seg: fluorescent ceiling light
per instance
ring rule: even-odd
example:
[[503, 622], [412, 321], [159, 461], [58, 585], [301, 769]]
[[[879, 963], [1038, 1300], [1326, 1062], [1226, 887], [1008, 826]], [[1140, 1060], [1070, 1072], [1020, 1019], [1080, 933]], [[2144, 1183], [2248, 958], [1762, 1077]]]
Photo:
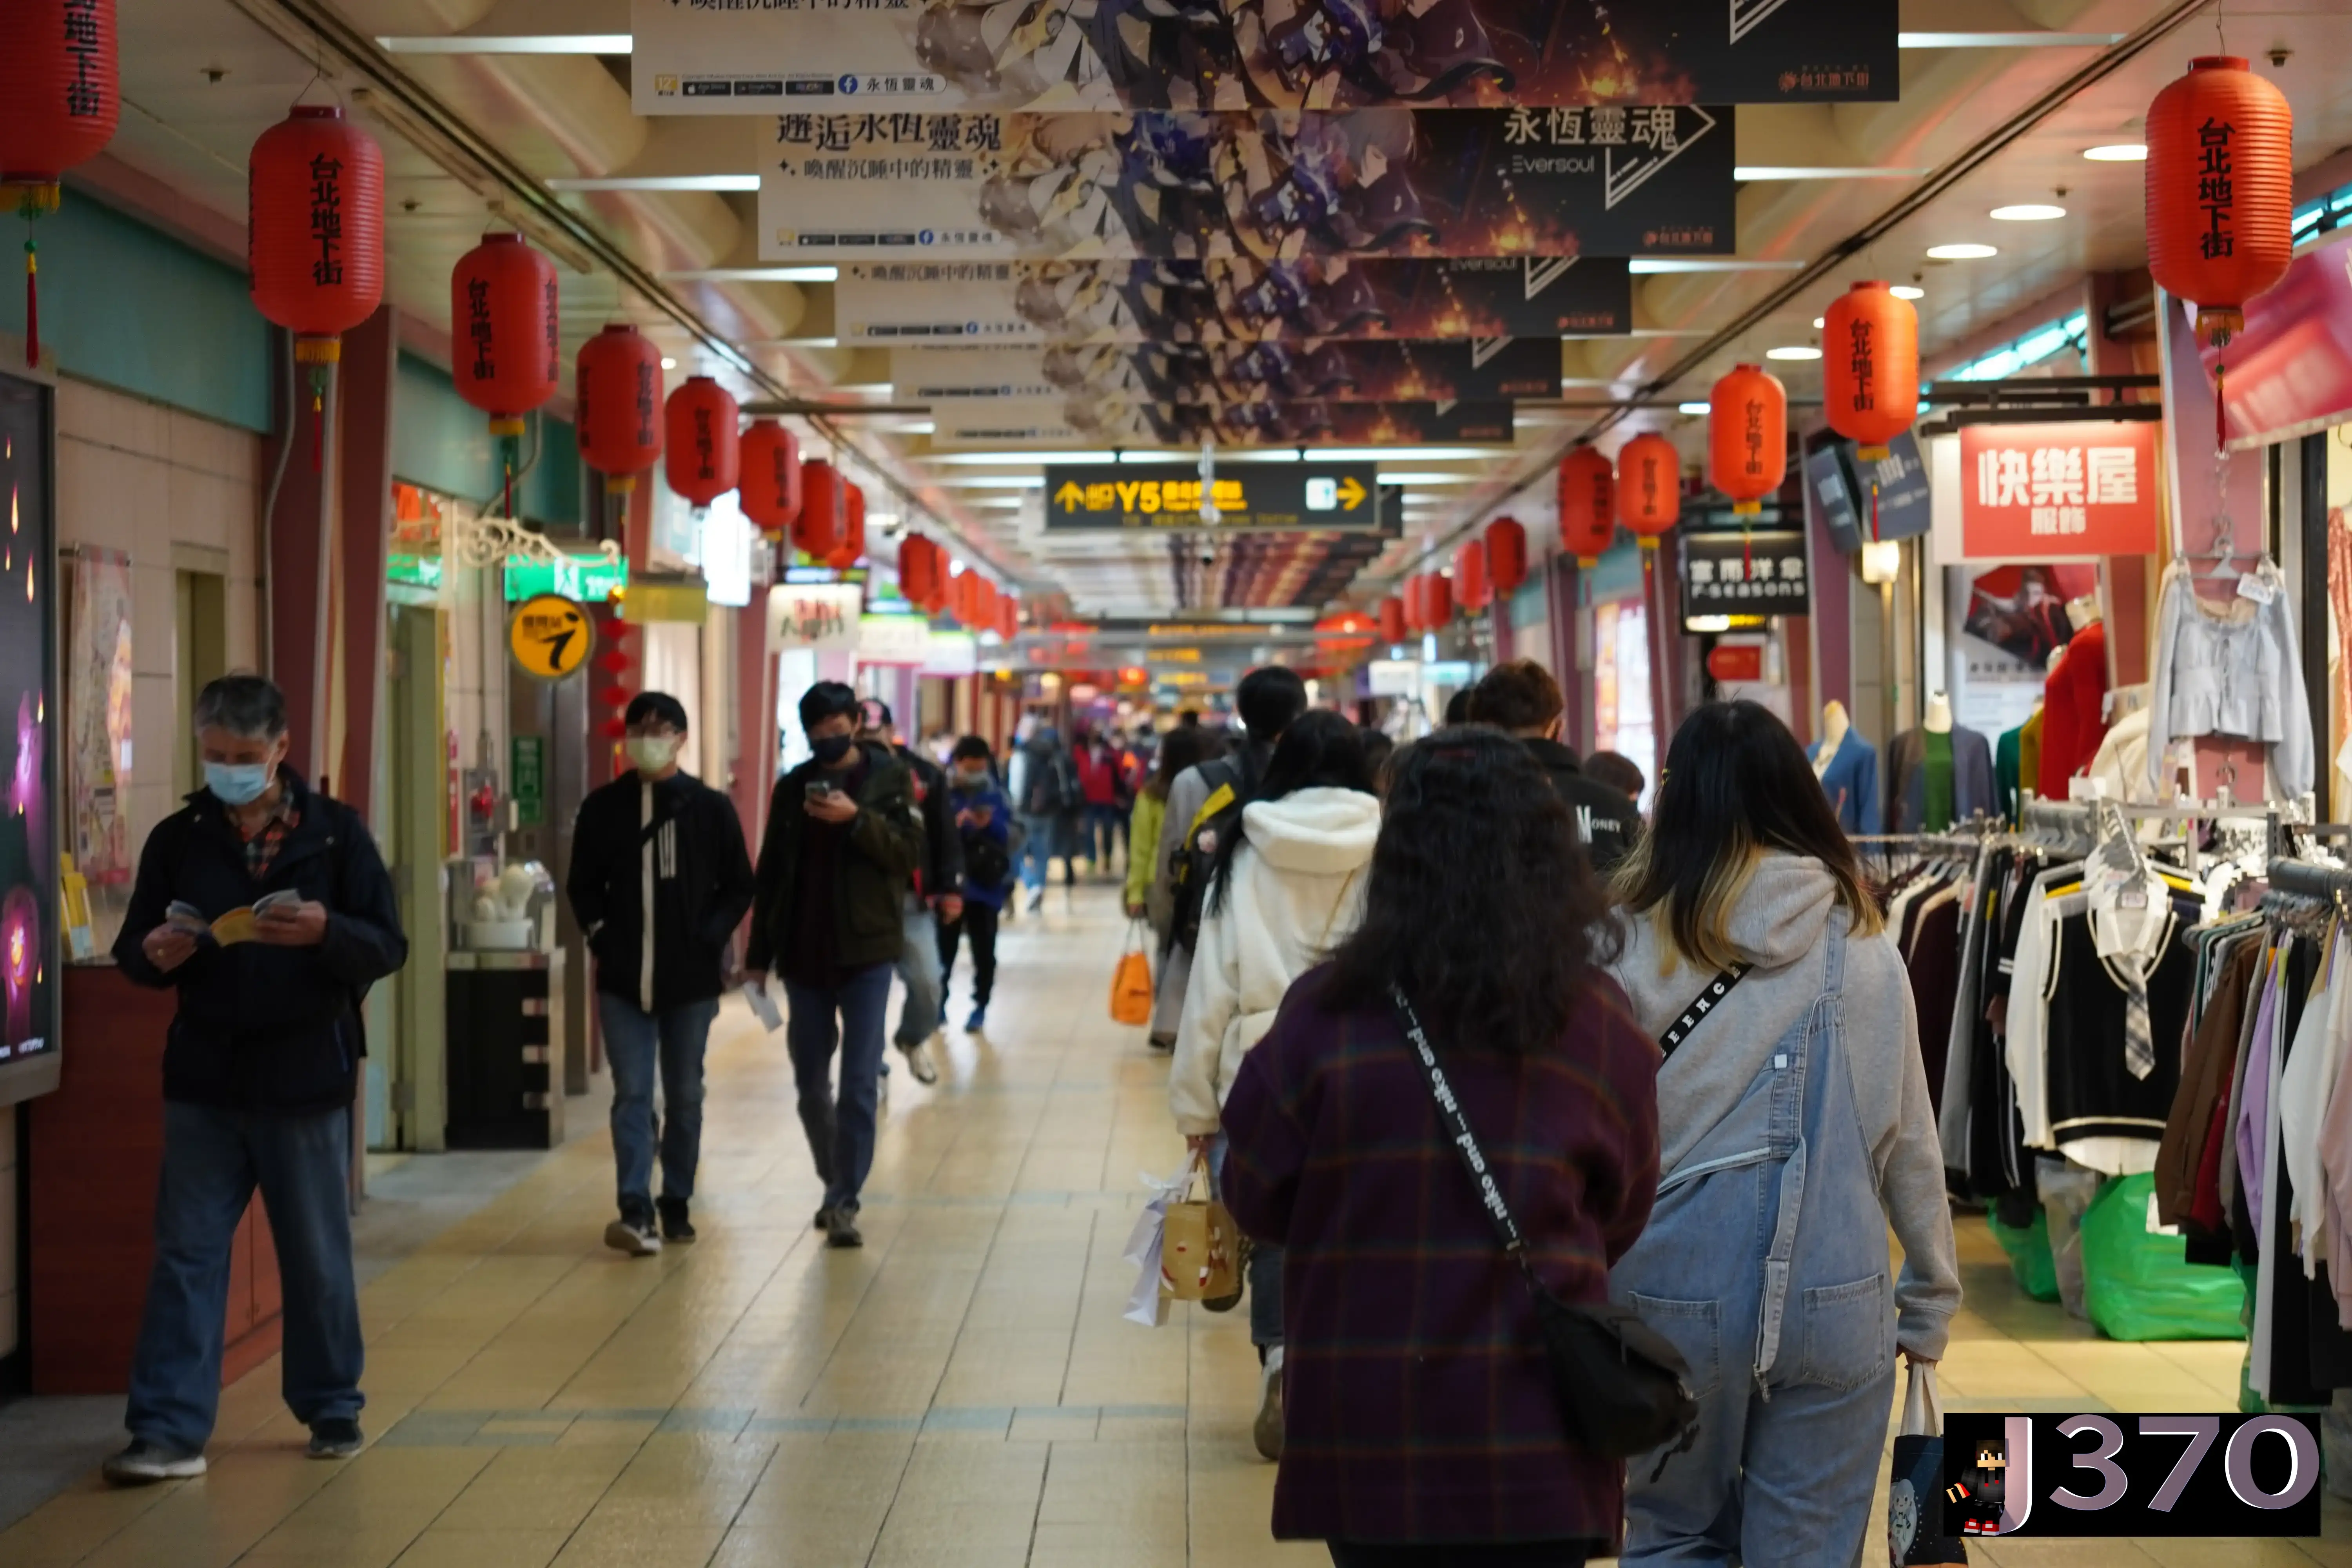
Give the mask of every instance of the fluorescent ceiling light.
[[1910, 285], [1893, 285], [1889, 291], [1894, 297], [1908, 300], [1916, 300], [1924, 298], [1925, 292], [1923, 289]]
[[2116, 143], [2092, 147], [2084, 150], [2082, 155], [2086, 160], [2100, 162], [2140, 162], [2146, 160], [2147, 149], [2142, 143]]
[[934, 477], [928, 482], [944, 488], [983, 488], [1043, 489], [1044, 481], [1043, 475], [950, 475]]
[[1946, 260], [1977, 259], [1990, 258], [1998, 255], [1998, 248], [1992, 245], [1975, 243], [1956, 243], [1934, 246], [1927, 248], [1926, 255], [1931, 258]]
[[1060, 463], [1112, 463], [1118, 456], [1113, 451], [1025, 452], [984, 451], [927, 454], [922, 460], [931, 464], [959, 466], [1017, 465], [1029, 466]]
[[1995, 220], [2008, 222], [2032, 222], [2053, 220], [2066, 216], [2066, 208], [2053, 204], [2016, 204], [1992, 208], [1989, 216]]
[[757, 174], [722, 174], [553, 178], [545, 182], [550, 189], [561, 192], [641, 191], [649, 192], [757, 192], [761, 177]]
[[2126, 35], [2111, 33], [2071, 33], [2028, 31], [2021, 32], [1898, 32], [1899, 49], [2051, 47], [2106, 47], [2119, 41]]
[[677, 366], [677, 362], [675, 358], [664, 356], [660, 361], [660, 367], [665, 370], [675, 370]]
[[[752, 268], [722, 268], [667, 271], [660, 275], [665, 280], [720, 282], [732, 281], [834, 282], [837, 278], [838, 267], [825, 265]], [[833, 340], [823, 340], [828, 347]]]
[[1475, 483], [1483, 475], [1436, 471], [1422, 472], [1396, 472], [1381, 471], [1378, 477], [1381, 483], [1426, 486]]
[[622, 33], [492, 37], [462, 35], [378, 37], [376, 43], [388, 53], [435, 55], [632, 55], [633, 35]]
[[[1360, 448], [1336, 447], [1310, 450], [1307, 460], [1327, 462], [1450, 461], [1496, 460], [1509, 456], [1511, 448], [1499, 447], [1363, 447]], [[1248, 460], [1269, 460], [1260, 454], [1232, 453], [1220, 455], [1218, 461]]]
[[1734, 168], [1734, 179], [1743, 182], [1778, 182], [1816, 180], [1895, 178], [1918, 178], [1931, 172], [1926, 167], [1741, 165]]
[[1791, 271], [1802, 269], [1807, 264], [1803, 259], [1697, 258], [1634, 258], [1628, 263], [1629, 273], [1635, 275], [1751, 271]]
[[1706, 415], [1711, 413], [1711, 405], [1704, 401], [1685, 401], [1678, 404], [1678, 411], [1686, 415]]
[[922, 420], [905, 423], [892, 427], [897, 431], [908, 434], [931, 435], [935, 429], [935, 422], [931, 420]]
[[1021, 497], [968, 497], [963, 504], [967, 507], [987, 509], [1017, 509], [1024, 505], [1025, 501]]
[[1685, 625], [1691, 633], [1701, 635], [1710, 635], [1727, 633], [1731, 629], [1730, 616], [1722, 615], [1706, 615], [1688, 617]]
[[1816, 330], [1825, 330], [1825, 317], [1815, 317], [1812, 321], [1812, 327]]
[[1767, 359], [1776, 361], [1800, 362], [1820, 360], [1822, 356], [1822, 349], [1808, 345], [1788, 345], [1769, 348], [1765, 354]]

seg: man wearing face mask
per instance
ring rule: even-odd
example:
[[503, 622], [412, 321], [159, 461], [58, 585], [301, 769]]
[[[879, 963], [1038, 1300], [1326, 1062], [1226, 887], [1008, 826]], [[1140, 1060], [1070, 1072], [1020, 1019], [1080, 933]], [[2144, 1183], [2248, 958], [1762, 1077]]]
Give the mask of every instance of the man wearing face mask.
[[[605, 1230], [605, 1244], [630, 1256], [651, 1256], [664, 1245], [696, 1239], [688, 1211], [698, 1168], [707, 1036], [719, 1009], [733, 935], [753, 899], [753, 878], [740, 819], [730, 797], [679, 769], [678, 755], [689, 730], [684, 706], [669, 694], [648, 690], [633, 698], [625, 712], [625, 751], [634, 770], [588, 794], [578, 813], [565, 890], [595, 963], [598, 1016], [614, 1080], [610, 1123], [616, 1170], [619, 1216]], [[652, 1170], [658, 1142], [663, 1195], [652, 1196]], [[666, 1117], [654, 1110], [656, 1076]]]
[[[817, 1173], [827, 1188], [815, 1222], [833, 1247], [861, 1247], [860, 1194], [872, 1161], [890, 979], [904, 945], [904, 898], [926, 849], [910, 769], [891, 746], [857, 741], [860, 700], [845, 683], [821, 680], [802, 695], [798, 714], [814, 755], [777, 781], [756, 872], [757, 896], [746, 963], [754, 973], [773, 969], [785, 992], [789, 1009], [788, 1038], [801, 1118]], [[838, 1107], [829, 1081], [836, 1047], [842, 1058]]]
[[974, 966], [973, 1005], [963, 1026], [967, 1033], [977, 1035], [983, 1031], [996, 969], [995, 949], [1001, 911], [1016, 881], [1010, 849], [1011, 812], [1008, 799], [995, 782], [992, 750], [984, 738], [969, 734], [955, 743], [950, 761], [949, 805], [962, 848], [963, 879], [960, 906], [953, 917], [942, 906], [937, 936], [942, 973], [942, 996], [951, 979], [961, 937], [970, 933]]
[[248, 673], [215, 679], [199, 695], [193, 717], [206, 783], [148, 837], [114, 958], [133, 983], [178, 991], [177, 1012], [163, 1048], [163, 1158], [154, 1224], [154, 1256], [124, 1416], [132, 1442], [104, 1467], [110, 1481], [134, 1484], [201, 1475], [217, 1409], [233, 1237], [257, 1185], [274, 1237], [285, 1311], [283, 1387], [289, 1407], [310, 1429], [310, 1455], [329, 1460], [359, 1452], [362, 1342], [352, 1265], [348, 1198], [352, 1100], [364, 1045], [358, 1008], [367, 986], [400, 969], [407, 953], [391, 881], [359, 812], [312, 790], [290, 767], [284, 698], [268, 679]]

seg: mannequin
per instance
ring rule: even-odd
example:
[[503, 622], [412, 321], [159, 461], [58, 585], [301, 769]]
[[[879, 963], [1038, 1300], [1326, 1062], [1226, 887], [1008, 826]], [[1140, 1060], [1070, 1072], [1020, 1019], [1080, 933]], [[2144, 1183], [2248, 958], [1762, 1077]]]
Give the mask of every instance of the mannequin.
[[1947, 694], [1939, 691], [1930, 694], [1923, 721], [1925, 729], [1932, 733], [1950, 734], [1954, 728], [1954, 721]]
[[1832, 700], [1822, 710], [1821, 735], [1808, 752], [1814, 773], [1846, 832], [1874, 835], [1881, 830], [1881, 786], [1878, 774], [1878, 752], [1866, 736], [1853, 728], [1848, 710], [1841, 700]]
[[1822, 719], [1822, 738], [1814, 752], [1813, 767], [1817, 778], [1822, 777], [1834, 760], [1850, 729], [1850, 719], [1843, 701], [1832, 699], [1823, 708]]
[[1947, 693], [1929, 693], [1919, 726], [1896, 737], [1890, 749], [1886, 783], [1888, 794], [1885, 818], [1892, 833], [1940, 832], [1950, 825], [1998, 808], [1990, 743], [1983, 735], [1956, 722]]
[[2074, 598], [2067, 602], [2066, 610], [2069, 624], [2077, 632], [2101, 621], [2103, 616], [2097, 594], [2094, 593]]

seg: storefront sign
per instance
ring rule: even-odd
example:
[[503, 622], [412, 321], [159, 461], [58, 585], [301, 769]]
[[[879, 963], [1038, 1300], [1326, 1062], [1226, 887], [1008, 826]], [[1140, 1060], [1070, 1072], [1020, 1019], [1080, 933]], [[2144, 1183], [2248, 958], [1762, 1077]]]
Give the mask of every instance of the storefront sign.
[[1702, 616], [1760, 615], [1772, 616], [1811, 614], [1805, 538], [1800, 530], [1685, 531], [1681, 536], [1682, 615], [1686, 618]]
[[1721, 644], [1709, 650], [1705, 661], [1709, 677], [1719, 683], [1760, 682], [1764, 677], [1764, 651], [1761, 645], [1754, 643]]
[[2087, 421], [2056, 424], [1964, 426], [1958, 434], [1959, 552], [1937, 548], [1937, 558], [1946, 562], [2084, 558], [2153, 552], [2157, 545], [2159, 426], [2148, 421]]
[[1538, 112], [1506, 109], [1113, 114], [785, 112], [770, 121], [759, 201], [760, 256], [783, 261], [859, 261], [897, 256], [960, 260], [1331, 256], [1401, 253], [1442, 256], [1713, 254], [1735, 248], [1732, 109], [1658, 103]]
[[[1045, 527], [1049, 532], [1142, 529], [1214, 530], [1221, 532], [1277, 530], [1373, 531], [1381, 525], [1376, 471], [1371, 464], [1238, 464], [1215, 474], [1205, 495], [1197, 466], [1171, 463], [1163, 465], [1051, 465], [1045, 468]], [[1213, 522], [1203, 518], [1204, 499], [1216, 510]]]
[[[511, 604], [550, 593], [586, 605], [606, 603], [615, 590], [626, 587], [628, 576], [627, 560], [599, 555], [567, 555], [551, 563], [509, 558], [504, 572], [504, 597]], [[429, 558], [429, 579], [420, 575], [419, 582], [437, 588], [441, 576], [439, 558]]]
[[858, 658], [860, 664], [921, 666], [928, 658], [930, 634], [928, 621], [921, 615], [905, 614], [886, 615], [866, 614], [859, 620]]
[[767, 643], [771, 652], [790, 648], [850, 652], [859, 648], [864, 589], [854, 585], [786, 584], [770, 588], [767, 599]]
[[1868, 463], [1855, 458], [1857, 479], [1855, 497], [1858, 530], [1863, 540], [1874, 538], [1873, 486], [1876, 488], [1874, 537], [1879, 542], [1927, 535], [1932, 524], [1931, 489], [1926, 464], [1916, 435], [1906, 430], [1889, 441], [1887, 457]]
[[545, 739], [540, 735], [518, 733], [510, 737], [509, 795], [515, 805], [517, 828], [532, 828], [546, 825]]
[[929, 634], [925, 656], [918, 673], [923, 676], [954, 678], [967, 677], [976, 673], [978, 667], [978, 641], [972, 633], [934, 630]]
[[1365, 402], [1558, 397], [1561, 384], [1561, 355], [1558, 339], [1526, 338], [1443, 342], [1286, 342], [901, 349], [891, 352], [891, 381], [898, 398], [925, 402], [961, 398], [1081, 398], [1215, 405], [1302, 401]]
[[1062, 400], [983, 399], [934, 405], [934, 449], [1061, 449], [1070, 447], [1194, 447], [1206, 439], [1222, 447], [1460, 444], [1508, 445], [1514, 440], [1514, 405], [1508, 402], [1441, 403], [1323, 403], [1247, 404], [1213, 407], [1079, 396]]
[[633, 107], [639, 115], [740, 114], [782, 109], [906, 110], [993, 105], [1088, 110], [1166, 109], [1212, 103], [1280, 108], [1424, 103], [1477, 106], [1505, 100], [1534, 110], [1589, 106], [1586, 114], [1633, 113], [1621, 100], [1643, 92], [1727, 102], [1893, 101], [1898, 90], [1895, 10], [1863, 0], [1652, 0], [1637, 6], [1568, 6], [1514, 0], [1465, 0], [1402, 8], [1311, 0], [1279, 7], [1032, 5], [1001, 19], [993, 8], [940, 0], [889, 5], [832, 0], [754, 4], [631, 0]]
[[1453, 340], [1624, 334], [1632, 330], [1631, 282], [1624, 258], [1541, 256], [1520, 258], [1302, 258], [1264, 261], [1249, 256], [1212, 260], [999, 262], [887, 261], [842, 267], [835, 298], [836, 336], [845, 342], [1221, 343], [1283, 340]]
[[1833, 441], [1804, 456], [1803, 466], [1808, 503], [1825, 526], [1833, 548], [1842, 554], [1853, 555], [1859, 549], [1864, 538], [1857, 519], [1853, 491], [1843, 443]]
[[2270, 444], [2325, 430], [2352, 419], [2352, 227], [2324, 238], [2294, 258], [2283, 280], [2244, 305], [2245, 324], [2225, 348], [2200, 347], [2205, 371], [2226, 365], [2223, 394], [2230, 445], [2235, 449]]
[[1368, 667], [1369, 692], [1372, 696], [1409, 697], [1416, 694], [1421, 688], [1422, 666], [1418, 660], [1373, 660]]
[[513, 611], [509, 622], [509, 647], [515, 664], [526, 673], [545, 679], [560, 679], [583, 666], [593, 650], [596, 637], [591, 618], [578, 603], [553, 594], [541, 594], [525, 601]]

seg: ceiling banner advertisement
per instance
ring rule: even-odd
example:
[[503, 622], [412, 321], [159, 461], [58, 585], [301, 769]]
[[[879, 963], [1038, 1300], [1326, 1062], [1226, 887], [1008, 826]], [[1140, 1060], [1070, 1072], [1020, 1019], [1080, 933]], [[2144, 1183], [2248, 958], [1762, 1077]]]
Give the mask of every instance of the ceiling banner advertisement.
[[1066, 400], [987, 399], [934, 405], [932, 446], [940, 451], [982, 448], [1049, 450], [1080, 447], [1196, 447], [1205, 438], [1223, 447], [1469, 444], [1507, 446], [1513, 441], [1513, 405], [1507, 402], [1444, 403], [1426, 402], [1246, 404], [1220, 406], [1161, 404], [1142, 399], [1076, 396]]
[[1736, 247], [1733, 110], [1653, 103], [1588, 109], [1037, 114], [784, 112], [761, 121], [761, 256], [767, 260], [848, 262], [904, 256], [959, 260], [1398, 255], [1483, 257], [1729, 253]]
[[1274, 260], [1040, 262], [879, 262], [844, 266], [835, 290], [835, 326], [841, 342], [1210, 344], [1287, 340], [1466, 340], [1624, 335], [1632, 329], [1631, 279], [1624, 258], [1359, 258], [1337, 257]]
[[1639, 5], [1561, 5], [1556, 0], [1429, 0], [1407, 6], [1368, 0], [1290, 0], [1262, 4], [1176, 5], [1150, 0], [1042, 0], [1023, 6], [982, 0], [815, 0], [753, 5], [718, 0], [632, 0], [634, 110], [642, 115], [740, 114], [784, 107], [936, 110], [970, 107], [1107, 110], [1349, 109], [1393, 105], [1612, 107], [1634, 100], [1761, 103], [1894, 100], [1898, 93], [1896, 8], [1869, 0], [1645, 0]]
[[2045, 424], [1963, 426], [1957, 435], [1956, 507], [1939, 507], [1936, 558], [1946, 563], [2094, 559], [2106, 555], [2151, 553], [2158, 546], [2160, 423], [2153, 421], [2080, 421]]
[[2230, 447], [2241, 450], [2324, 431], [2352, 418], [2352, 227], [2316, 241], [2294, 259], [2281, 282], [2244, 303], [2245, 323], [2221, 350], [2200, 344], [2200, 352], [2209, 378], [2217, 366], [2225, 368], [2223, 398]]
[[1557, 339], [1505, 339], [1444, 342], [1296, 342], [902, 349], [891, 351], [891, 381], [897, 397], [921, 401], [962, 398], [1118, 398], [1208, 405], [1316, 401], [1368, 402], [1557, 398], [1561, 389], [1561, 352]]
[[1803, 532], [1794, 530], [1683, 531], [1681, 550], [1682, 616], [1685, 620], [1701, 616], [1801, 616], [1810, 614], [1810, 581]]
[[1163, 465], [1048, 465], [1045, 469], [1045, 529], [1055, 532], [1153, 529], [1238, 531], [1270, 530], [1374, 531], [1380, 527], [1383, 511], [1373, 464], [1244, 464], [1213, 473], [1205, 489], [1197, 464], [1171, 463]]

